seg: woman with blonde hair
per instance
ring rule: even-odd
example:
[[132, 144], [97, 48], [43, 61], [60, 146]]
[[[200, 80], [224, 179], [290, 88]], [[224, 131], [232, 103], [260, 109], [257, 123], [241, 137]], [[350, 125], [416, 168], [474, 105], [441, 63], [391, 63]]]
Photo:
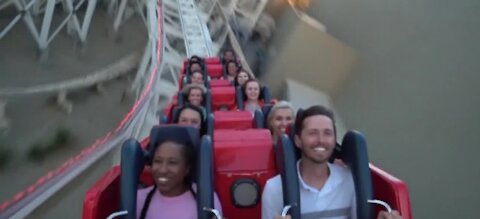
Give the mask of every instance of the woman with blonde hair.
[[278, 137], [285, 133], [287, 129], [287, 127], [294, 123], [295, 115], [295, 111], [291, 103], [284, 101], [279, 101], [273, 106], [268, 114], [266, 127], [271, 131], [273, 143], [276, 144]]

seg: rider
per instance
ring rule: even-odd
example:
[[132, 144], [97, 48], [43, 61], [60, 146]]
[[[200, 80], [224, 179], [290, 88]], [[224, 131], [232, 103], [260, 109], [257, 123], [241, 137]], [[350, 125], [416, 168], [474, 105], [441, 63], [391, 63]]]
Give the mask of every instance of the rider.
[[278, 137], [285, 133], [286, 129], [292, 124], [295, 116], [293, 107], [290, 102], [284, 101], [280, 101], [274, 105], [271, 109], [268, 115], [267, 120], [267, 128], [271, 131], [273, 143], [276, 144]]
[[187, 102], [193, 105], [197, 106], [202, 107], [204, 103], [204, 98], [203, 98], [206, 92], [206, 88], [202, 85], [196, 84], [190, 84], [186, 86], [182, 89], [183, 96], [184, 95], [186, 98]]
[[[294, 140], [296, 145], [301, 151], [301, 157], [297, 164], [297, 170], [300, 189], [300, 209], [302, 217], [314, 218], [318, 218], [324, 215], [338, 219], [357, 218], [356, 211], [356, 199], [353, 178], [350, 169], [342, 165], [328, 162], [334, 150], [336, 143], [336, 133], [335, 122], [333, 112], [322, 106], [313, 106], [298, 113], [294, 124], [295, 132]], [[281, 177], [278, 175], [267, 181], [263, 192], [262, 201], [262, 219], [285, 219], [290, 218], [278, 216], [283, 206], [282, 186]], [[395, 214], [386, 214], [382, 212], [379, 214], [379, 218], [396, 218]]]
[[260, 82], [255, 79], [250, 79], [248, 80], [247, 80], [242, 88], [243, 90], [244, 99], [245, 103], [244, 102], [245, 109], [246, 111], [255, 112], [255, 110], [260, 109], [260, 111], [263, 104], [262, 100], [260, 100], [260, 92], [261, 86]]
[[196, 106], [189, 103], [186, 103], [179, 109], [178, 114], [178, 119], [172, 122], [182, 125], [185, 125], [192, 126], [200, 130], [200, 135], [201, 135], [205, 134], [206, 130], [206, 126], [205, 122], [206, 118], [204, 109], [201, 107]]
[[247, 80], [255, 78], [254, 77], [254, 76], [243, 69], [241, 69], [236, 76], [234, 81], [234, 85], [237, 86], [243, 86]]
[[[197, 218], [197, 214], [196, 193], [197, 189], [195, 183], [193, 183], [193, 172], [195, 169], [195, 145], [191, 141], [187, 132], [171, 132], [166, 138], [159, 141], [159, 143], [152, 148], [153, 156], [150, 162], [152, 173], [154, 180], [154, 185], [147, 188], [142, 189], [137, 192], [137, 214], [136, 218], [143, 219], [188, 219]], [[220, 201], [215, 193], [214, 195], [214, 204], [215, 208], [221, 211]]]

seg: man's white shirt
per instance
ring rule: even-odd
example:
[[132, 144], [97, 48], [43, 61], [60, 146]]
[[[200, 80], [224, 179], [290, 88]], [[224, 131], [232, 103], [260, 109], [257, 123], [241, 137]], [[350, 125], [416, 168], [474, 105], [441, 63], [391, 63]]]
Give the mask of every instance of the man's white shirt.
[[[323, 218], [334, 219], [356, 219], [356, 204], [354, 184], [352, 174], [348, 168], [337, 164], [328, 163], [330, 174], [323, 187], [319, 190], [306, 184], [302, 178], [299, 168], [300, 160], [297, 163], [297, 170], [299, 182], [300, 200], [301, 219], [319, 219]], [[262, 219], [272, 219], [280, 214], [283, 208], [283, 198], [281, 176], [277, 175], [266, 182], [262, 196]]]

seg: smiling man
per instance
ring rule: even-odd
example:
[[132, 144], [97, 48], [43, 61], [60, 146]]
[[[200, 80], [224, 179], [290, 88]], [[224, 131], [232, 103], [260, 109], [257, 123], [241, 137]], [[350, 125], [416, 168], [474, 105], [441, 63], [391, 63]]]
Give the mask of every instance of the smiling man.
[[[334, 117], [332, 111], [322, 106], [313, 106], [301, 112], [298, 113], [295, 122], [295, 142], [297, 146], [301, 151], [301, 157], [297, 164], [297, 170], [298, 174], [301, 207], [300, 208], [302, 218], [356, 219], [356, 214], [355, 193], [352, 175], [348, 168], [340, 165], [329, 163], [328, 161], [334, 150], [336, 143], [336, 130]], [[262, 219], [268, 219], [281, 218], [279, 215], [283, 207], [282, 186], [280, 174], [267, 181], [262, 197]]]

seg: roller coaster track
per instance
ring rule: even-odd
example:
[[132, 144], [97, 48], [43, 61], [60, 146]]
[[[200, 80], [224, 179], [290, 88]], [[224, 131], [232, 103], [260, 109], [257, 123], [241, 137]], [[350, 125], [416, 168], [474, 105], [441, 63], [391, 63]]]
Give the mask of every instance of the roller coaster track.
[[[59, 167], [49, 172], [23, 191], [18, 192], [15, 196], [0, 204], [0, 218], [37, 218], [41, 215], [46, 218], [63, 218], [79, 212], [85, 191], [85, 184], [92, 185], [99, 176], [93, 176], [91, 181], [75, 183], [91, 172], [104, 172], [119, 161], [118, 148], [125, 139], [133, 137], [139, 139], [147, 136], [152, 126], [158, 122], [159, 113], [177, 90], [178, 76], [183, 58], [192, 55], [216, 55], [225, 44], [234, 49], [243, 62], [243, 66], [249, 70], [239, 43], [229, 23], [232, 15], [239, 13], [250, 18], [248, 27], [252, 28], [266, 4], [266, 0], [259, 1], [252, 9], [241, 9], [246, 0], [230, 1], [228, 5], [223, 5], [217, 0], [193, 1], [195, 0], [166, 0], [162, 1], [148, 0], [112, 0], [108, 2], [108, 12], [115, 17], [113, 27], [115, 33], [133, 11], [143, 17], [148, 30], [149, 39], [139, 65], [136, 77], [131, 88], [137, 92], [137, 100], [131, 110], [123, 119], [117, 127], [75, 156], [67, 160]], [[4, 30], [0, 30], [0, 40], [21, 18], [29, 29], [41, 51], [45, 50], [58, 32], [65, 26], [76, 33], [80, 41], [84, 42], [97, 0], [26, 0], [8, 0], [0, 4], [0, 11], [12, 3], [19, 13]], [[54, 9], [58, 3], [62, 3], [64, 9], [67, 13], [67, 17], [50, 37], [49, 30]], [[39, 14], [43, 15], [42, 27], [39, 32], [33, 24], [32, 16]], [[87, 1], [84, 20], [81, 25], [75, 12]], [[80, 81], [75, 81], [74, 85], [85, 85], [85, 81], [93, 83], [99, 79], [106, 80], [105, 76], [95, 76]], [[81, 194], [74, 197], [76, 210], [72, 209], [71, 203], [63, 200], [66, 194]], [[48, 85], [28, 92], [57, 89], [59, 85]], [[52, 209], [65, 209], [65, 215], [51, 215]], [[5, 93], [21, 93], [27, 91], [13, 90], [1, 90]], [[55, 206], [47, 205], [51, 199], [57, 200]], [[68, 86], [61, 89], [72, 88], [78, 89], [79, 86]]]

